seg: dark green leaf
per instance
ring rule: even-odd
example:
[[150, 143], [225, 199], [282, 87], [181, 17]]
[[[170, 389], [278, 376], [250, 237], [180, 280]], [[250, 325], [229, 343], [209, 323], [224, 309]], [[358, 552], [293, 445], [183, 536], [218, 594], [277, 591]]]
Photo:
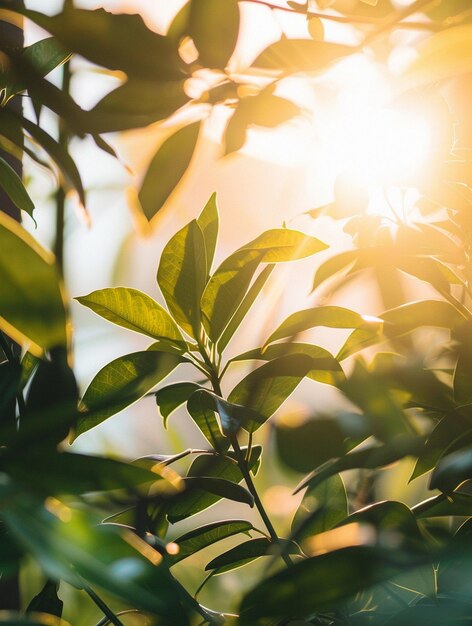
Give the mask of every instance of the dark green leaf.
[[[220, 478], [237, 483], [244, 480], [233, 454], [228, 452], [226, 456], [202, 455], [198, 456], [193, 462], [189, 469], [187, 477], [213, 477]], [[200, 512], [216, 503], [220, 498], [219, 496], [202, 490], [193, 489], [193, 490], [184, 491], [175, 498], [169, 508], [168, 515], [170, 521], [185, 519]], [[254, 472], [259, 462], [262, 451], [262, 446], [253, 446], [248, 463], [248, 468]]]
[[0, 156], [0, 184], [2, 188], [8, 196], [15, 206], [29, 214], [31, 217], [33, 216], [34, 204], [25, 188], [21, 179], [12, 167]]
[[57, 593], [59, 584], [54, 581], [48, 580], [42, 589], [30, 602], [26, 610], [27, 613], [34, 612], [41, 612], [56, 616], [60, 618], [62, 616], [63, 606], [63, 601], [59, 599]]
[[234, 50], [239, 32], [239, 8], [237, 0], [191, 0], [188, 33], [192, 38], [199, 53], [199, 62], [204, 66], [211, 68], [225, 68]]
[[[60, 453], [48, 450], [47, 455], [36, 452], [30, 452], [27, 464], [23, 455], [9, 460], [9, 466], [13, 480], [19, 485], [37, 494], [50, 495], [70, 494], [77, 495], [84, 493], [106, 491], [120, 489], [134, 489], [140, 485], [147, 485], [161, 479], [161, 475], [157, 472], [126, 462], [114, 459], [89, 455], [66, 453]], [[156, 466], [156, 461], [151, 466]]]
[[44, 350], [57, 346], [67, 345], [66, 316], [60, 283], [52, 255], [48, 253], [19, 225], [3, 213], [0, 213], [0, 281], [2, 285], [0, 292], [0, 327], [7, 332], [10, 337], [20, 343], [27, 341], [31, 342], [30, 351], [38, 356]]
[[368, 420], [362, 415], [354, 413], [341, 413], [335, 416], [327, 418], [319, 417], [305, 421], [301, 424], [289, 425], [277, 424], [275, 430], [277, 451], [283, 463], [292, 470], [303, 473], [308, 472], [334, 458], [341, 457], [371, 434], [368, 424]]
[[430, 489], [438, 489], [446, 493], [450, 493], [464, 481], [472, 478], [472, 446], [468, 447], [449, 454], [441, 459], [437, 464], [431, 476]]
[[399, 435], [383, 445], [379, 446], [370, 446], [358, 451], [351, 452], [343, 457], [326, 462], [316, 470], [298, 486], [296, 492], [310, 485], [313, 486], [320, 484], [329, 477], [335, 474], [346, 470], [359, 468], [370, 469], [374, 469], [391, 464], [407, 456], [417, 456], [424, 442], [424, 437], [415, 437]]
[[414, 506], [412, 510], [416, 517], [420, 519], [429, 517], [470, 516], [472, 505], [472, 496], [465, 493], [455, 492], [448, 495], [447, 497], [443, 494], [430, 498]]
[[[137, 128], [141, 128], [168, 117], [189, 101], [189, 97], [185, 93], [183, 80], [159, 82], [155, 80], [135, 78], [127, 81], [109, 93], [97, 103], [93, 109], [86, 114], [86, 122], [88, 130], [99, 133], [112, 132]], [[161, 171], [156, 173], [161, 176]]]
[[157, 391], [155, 395], [156, 403], [159, 407], [159, 411], [164, 421], [164, 426], [167, 427], [167, 419], [178, 407], [187, 402], [193, 392], [200, 388], [199, 384], [188, 382], [182, 382], [169, 385]]
[[310, 536], [324, 532], [333, 528], [348, 516], [348, 503], [346, 491], [343, 480], [339, 474], [335, 474], [320, 485], [308, 488], [298, 509], [292, 521], [292, 533], [298, 542]]
[[276, 554], [283, 548], [286, 553], [293, 554], [300, 554], [299, 547], [295, 543], [285, 540], [281, 540], [277, 543], [267, 538], [256, 538], [245, 542], [221, 554], [208, 563], [204, 570], [216, 570], [218, 574], [229, 571], [242, 566], [262, 556], [268, 556]]
[[82, 414], [78, 421], [75, 435], [76, 437], [132, 404], [140, 398], [170, 373], [182, 361], [178, 356], [154, 351], [145, 351], [130, 354], [116, 359], [100, 370], [88, 387], [82, 399]]
[[123, 14], [112, 14], [102, 9], [88, 10], [76, 8], [68, 4], [61, 13], [53, 16], [47, 16], [36, 11], [27, 10], [23, 13], [33, 21], [50, 32], [65, 46], [96, 64], [115, 70], [121, 70], [130, 76], [158, 80], [171, 80], [180, 77], [181, 63], [174, 45], [164, 37], [148, 29], [139, 15]]
[[120, 287], [97, 290], [85, 296], [77, 297], [76, 300], [107, 320], [121, 326], [156, 339], [166, 339], [175, 343], [184, 352], [186, 344], [177, 326], [167, 311], [146, 294], [135, 289]]
[[37, 560], [46, 573], [53, 579], [61, 579], [81, 589], [84, 579], [91, 585], [96, 585], [119, 599], [145, 611], [165, 617], [170, 625], [187, 626], [188, 621], [181, 605], [177, 585], [170, 575], [161, 556], [131, 531], [110, 524], [104, 525], [96, 524], [81, 511], [59, 508], [68, 521], [62, 521], [59, 517], [40, 507], [27, 506], [25, 502], [17, 502], [6, 510], [4, 518], [13, 535]]
[[[200, 477], [187, 477], [182, 479], [186, 489], [193, 490], [199, 490], [204, 491], [216, 496], [237, 502], [247, 504], [252, 508], [254, 505], [254, 498], [247, 489], [238, 484], [222, 478], [214, 477], [202, 476]], [[174, 515], [168, 519], [172, 522], [179, 521]]]
[[246, 534], [253, 529], [253, 525], [249, 521], [239, 520], [228, 520], [217, 522], [202, 526], [183, 535], [173, 541], [179, 546], [179, 553], [171, 558], [172, 564], [180, 561], [214, 543], [236, 534], [242, 533]]
[[318, 611], [325, 611], [337, 607], [341, 601], [345, 600], [362, 590], [388, 579], [400, 572], [421, 563], [421, 559], [413, 555], [408, 555], [399, 550], [355, 546], [327, 553], [304, 560], [265, 579], [249, 592], [243, 599], [240, 610], [240, 626], [254, 626], [266, 623], [268, 617], [287, 618], [304, 617]]
[[195, 122], [180, 129], [163, 142], [149, 164], [139, 191], [139, 201], [145, 217], [149, 221], [156, 215], [163, 206], [189, 166], [198, 138], [200, 126], [200, 122]]
[[202, 231], [196, 220], [193, 220], [174, 235], [165, 247], [162, 253], [157, 274], [157, 281], [168, 306], [169, 310], [176, 321], [191, 337], [198, 338], [200, 334], [200, 299], [206, 284], [206, 271], [207, 265], [205, 249], [205, 243]]

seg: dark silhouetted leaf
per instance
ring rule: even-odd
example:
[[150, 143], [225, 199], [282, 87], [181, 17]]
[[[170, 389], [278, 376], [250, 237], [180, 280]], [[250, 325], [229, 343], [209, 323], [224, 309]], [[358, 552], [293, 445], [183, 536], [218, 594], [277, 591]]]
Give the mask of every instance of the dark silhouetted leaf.
[[282, 548], [286, 553], [293, 554], [300, 554], [299, 547], [295, 543], [284, 540], [276, 542], [266, 538], [256, 538], [245, 542], [221, 554], [208, 563], [204, 570], [218, 570], [214, 573], [220, 574], [242, 566], [262, 556], [272, 555], [277, 554]]
[[15, 206], [29, 214], [31, 217], [33, 216], [34, 204], [29, 195], [20, 178], [13, 168], [2, 158], [0, 156], [0, 183], [3, 189]]
[[206, 67], [215, 68], [225, 68], [234, 50], [239, 32], [239, 8], [237, 0], [191, 0], [188, 27], [188, 33], [192, 38], [199, 53], [199, 62]]
[[173, 541], [179, 546], [179, 553], [171, 558], [172, 564], [180, 561], [206, 547], [233, 535], [241, 533], [247, 534], [253, 529], [253, 525], [249, 521], [239, 520], [231, 520], [216, 522], [202, 526], [183, 535]]

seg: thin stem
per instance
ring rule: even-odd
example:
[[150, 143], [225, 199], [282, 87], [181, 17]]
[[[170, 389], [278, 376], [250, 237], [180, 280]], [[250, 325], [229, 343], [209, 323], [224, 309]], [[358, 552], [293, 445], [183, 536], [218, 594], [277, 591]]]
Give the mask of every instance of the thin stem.
[[[229, 438], [232, 446], [236, 454], [237, 463], [243, 476], [249, 491], [253, 497], [255, 505], [266, 527], [270, 537], [274, 543], [280, 544], [280, 540], [264, 507], [251, 476], [246, 459], [242, 451], [236, 436], [234, 435]], [[218, 375], [214, 371], [211, 381], [215, 393], [222, 396], [222, 392]], [[292, 566], [292, 561], [288, 555], [281, 555], [287, 566]]]
[[[63, 187], [59, 186], [55, 194], [56, 212], [55, 239], [53, 249], [56, 259], [56, 263], [60, 276], [64, 278], [64, 239], [65, 217], [65, 202], [66, 196]], [[58, 124], [59, 126], [59, 133], [58, 142], [60, 146], [64, 151], [68, 151], [69, 138], [65, 123], [60, 119]], [[63, 93], [68, 94], [70, 89], [71, 73], [69, 60], [63, 65], [62, 86]]]
[[[266, 0], [244, 0], [244, 1], [265, 6], [274, 10], [278, 10], [291, 13], [302, 14], [308, 17], [313, 17], [339, 23], [350, 24], [381, 26], [385, 21], [380, 18], [370, 17], [366, 17], [334, 15], [310, 10], [307, 6], [293, 7], [276, 5]], [[442, 24], [430, 22], [399, 22], [395, 27], [406, 30], [422, 30], [435, 31], [442, 29]]]
[[95, 592], [94, 590], [87, 585], [84, 585], [84, 590], [89, 596], [96, 605], [104, 614], [108, 618], [109, 622], [116, 626], [124, 626], [123, 622], [119, 618]]
[[[136, 609], [128, 609], [119, 612], [115, 615], [119, 616], [131, 614], [140, 614], [140, 611]], [[111, 623], [110, 619], [106, 616], [95, 625], [97, 626], [107, 626]]]
[[[236, 436], [232, 436], [230, 440], [237, 457], [238, 465], [245, 480], [248, 490], [253, 496], [255, 505], [264, 523], [273, 542], [280, 545], [280, 540], [263, 505], [251, 476], [250, 472]], [[292, 566], [292, 562], [288, 554], [280, 554], [288, 567]]]

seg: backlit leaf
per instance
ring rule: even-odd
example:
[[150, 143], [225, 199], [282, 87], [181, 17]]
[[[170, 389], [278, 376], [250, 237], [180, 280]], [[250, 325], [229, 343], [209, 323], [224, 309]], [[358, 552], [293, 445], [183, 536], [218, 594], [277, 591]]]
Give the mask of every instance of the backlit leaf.
[[25, 341], [31, 342], [30, 351], [38, 356], [44, 350], [57, 346], [67, 345], [66, 317], [61, 286], [52, 255], [44, 250], [25, 230], [5, 214], [0, 212], [0, 281], [2, 285], [0, 292], [0, 328], [9, 334], [12, 338], [21, 343]]
[[166, 339], [176, 343], [181, 349], [185, 349], [186, 344], [177, 326], [166, 310], [146, 294], [135, 289], [120, 287], [97, 290], [85, 296], [77, 297], [76, 300], [107, 320], [125, 328], [144, 334], [155, 339]]
[[86, 390], [81, 402], [82, 406], [82, 414], [77, 424], [76, 437], [132, 404], [143, 396], [171, 372], [182, 361], [178, 356], [154, 351], [145, 351], [130, 354], [117, 358], [99, 371]]
[[200, 122], [195, 122], [180, 129], [163, 142], [152, 159], [144, 176], [139, 193], [139, 201], [146, 219], [150, 221], [159, 211], [163, 206], [189, 166], [196, 145], [200, 127]]
[[157, 280], [170, 312], [179, 325], [192, 337], [199, 337], [200, 311], [200, 299], [206, 283], [206, 270], [207, 266], [204, 236], [196, 220], [193, 220], [174, 235], [165, 247], [162, 253], [157, 274]]

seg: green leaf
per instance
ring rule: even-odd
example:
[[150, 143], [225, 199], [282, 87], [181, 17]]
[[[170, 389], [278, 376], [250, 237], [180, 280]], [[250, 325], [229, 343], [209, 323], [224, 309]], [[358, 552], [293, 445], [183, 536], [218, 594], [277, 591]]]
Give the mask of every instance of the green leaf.
[[383, 380], [372, 372], [368, 371], [359, 359], [356, 364], [351, 376], [338, 385], [347, 398], [361, 408], [368, 421], [372, 434], [382, 441], [388, 441], [400, 434], [414, 434], [416, 430], [409, 417], [404, 411], [389, 387], [389, 381]]
[[295, 543], [284, 540], [280, 540], [276, 542], [266, 538], [256, 538], [245, 542], [221, 554], [215, 558], [206, 565], [205, 570], [218, 570], [214, 573], [218, 574], [232, 570], [242, 566], [262, 556], [268, 556], [276, 554], [282, 549], [288, 554], [300, 554], [300, 549]]
[[312, 358], [312, 368], [307, 375], [308, 378], [320, 382], [333, 385], [338, 385], [345, 377], [341, 366], [332, 354], [323, 348], [312, 344], [300, 343], [281, 343], [271, 345], [266, 348], [256, 348], [233, 358], [231, 361], [256, 360], [271, 361], [278, 358], [291, 355], [306, 355]]
[[97, 314], [111, 322], [123, 327], [146, 335], [155, 339], [165, 339], [176, 343], [183, 352], [186, 348], [186, 344], [177, 326], [167, 311], [146, 294], [135, 289], [120, 287], [97, 290], [85, 296], [75, 298], [77, 301], [93, 310]]
[[456, 451], [444, 457], [437, 463], [431, 476], [430, 489], [438, 489], [445, 493], [450, 493], [463, 482], [472, 477], [472, 446]]
[[62, 616], [63, 606], [63, 601], [59, 599], [57, 593], [59, 585], [56, 581], [47, 580], [42, 589], [30, 602], [26, 610], [27, 613], [34, 612], [41, 612], [56, 616], [60, 618]]
[[[193, 490], [200, 490], [216, 496], [237, 502], [247, 504], [252, 508], [254, 505], [254, 498], [247, 489], [238, 484], [222, 478], [203, 476], [196, 477], [187, 477], [182, 479], [186, 489]], [[168, 518], [172, 522], [180, 521], [174, 516]]]
[[306, 330], [319, 326], [333, 328], [356, 328], [367, 323], [364, 317], [358, 313], [342, 307], [334, 306], [322, 306], [296, 312], [289, 316], [269, 337], [265, 343], [267, 345], [277, 340], [289, 337], [291, 338], [295, 337]]
[[277, 451], [282, 462], [293, 471], [304, 473], [308, 472], [334, 458], [341, 457], [358, 444], [371, 435], [367, 420], [363, 415], [345, 412], [331, 417], [317, 417], [296, 425], [275, 424], [275, 440]]
[[19, 343], [30, 342], [30, 351], [38, 357], [43, 351], [58, 346], [65, 346], [67, 342], [66, 317], [61, 286], [52, 255], [48, 253], [18, 224], [3, 213], [0, 213], [0, 282], [3, 286], [0, 290], [0, 329], [4, 330], [10, 337]]
[[215, 415], [216, 408], [212, 402], [209, 402], [206, 393], [211, 393], [204, 390], [198, 390], [189, 397], [187, 404], [187, 409], [192, 418], [204, 436], [213, 448], [220, 452], [225, 452], [229, 446], [229, 442], [222, 433]]
[[141, 128], [168, 117], [187, 103], [189, 99], [184, 90], [184, 80], [178, 80], [159, 82], [149, 79], [134, 78], [128, 80], [102, 98], [86, 116], [86, 122], [88, 130], [100, 133], [121, 131], [136, 128]]
[[239, 33], [239, 8], [237, 0], [191, 0], [189, 20], [188, 33], [193, 40], [199, 53], [199, 61], [204, 67], [224, 69], [233, 53]]
[[[46, 152], [54, 162], [56, 164], [60, 182], [67, 191], [72, 189], [76, 191], [79, 197], [81, 204], [85, 206], [85, 193], [79, 171], [74, 161], [64, 147], [40, 127], [29, 120], [25, 118], [21, 118], [21, 123], [25, 130]], [[14, 118], [7, 117], [5, 122], [9, 124]], [[7, 112], [2, 111], [2, 115], [7, 115]]]
[[179, 325], [193, 338], [198, 338], [200, 329], [200, 299], [206, 283], [206, 263], [205, 244], [202, 232], [196, 220], [192, 221], [174, 235], [165, 247], [162, 253], [157, 274], [157, 281], [171, 313]]
[[152, 351], [145, 351], [125, 355], [114, 360], [99, 371], [86, 390], [81, 402], [83, 412], [78, 421], [75, 436], [76, 437], [137, 401], [171, 372], [182, 361], [179, 356]]
[[33, 555], [48, 576], [57, 580], [61, 579], [79, 588], [83, 588], [83, 581], [103, 589], [118, 599], [140, 609], [165, 618], [171, 626], [188, 626], [188, 621], [180, 602], [179, 589], [176, 582], [170, 575], [161, 556], [130, 530], [110, 524], [97, 524], [96, 519], [88, 517], [84, 512], [66, 508], [59, 508], [65, 521], [41, 507], [28, 505], [19, 499], [9, 506], [3, 517], [15, 538]]
[[357, 546], [338, 550], [304, 560], [265, 579], [249, 592], [243, 599], [239, 612], [241, 626], [253, 626], [268, 623], [267, 618], [291, 618], [308, 616], [315, 612], [333, 609], [358, 592], [390, 578], [396, 574], [422, 562], [421, 557], [406, 554], [400, 550]]
[[168, 418], [178, 407], [187, 402], [193, 392], [200, 388], [200, 385], [190, 382], [180, 382], [165, 387], [157, 391], [155, 395], [157, 405], [158, 405], [160, 414], [163, 417], [164, 425], [167, 429], [167, 422]]
[[471, 426], [469, 420], [457, 414], [449, 416], [445, 416], [435, 427], [428, 437], [415, 466], [410, 481], [422, 475], [433, 468], [454, 442], [470, 430]]
[[275, 127], [293, 118], [301, 112], [300, 107], [289, 100], [273, 95], [274, 86], [270, 85], [269, 87], [262, 90], [259, 94], [240, 99], [233, 114], [228, 123], [225, 133], [225, 155], [238, 150], [245, 144], [248, 128], [254, 125], [264, 127]]
[[159, 80], [169, 80], [180, 78], [181, 62], [176, 50], [171, 41], [147, 28], [141, 16], [128, 14], [112, 14], [102, 9], [88, 10], [76, 8], [71, 5], [66, 5], [61, 13], [49, 17], [36, 11], [20, 9], [24, 15], [51, 33], [65, 46], [96, 64], [115, 70], [123, 70], [128, 76]]
[[314, 487], [336, 473], [352, 469], [364, 468], [365, 469], [375, 469], [389, 465], [407, 456], [418, 456], [420, 450], [424, 441], [424, 437], [413, 437], [405, 435], [398, 435], [388, 442], [379, 446], [370, 446], [357, 451], [352, 452], [338, 459], [333, 460], [323, 464], [304, 480], [296, 489], [296, 493], [309, 485]]
[[177, 555], [171, 557], [171, 563], [173, 564], [178, 562], [213, 544], [226, 538], [241, 533], [247, 534], [254, 529], [253, 525], [249, 522], [244, 520], [234, 519], [236, 520], [227, 520], [208, 524], [195, 529], [177, 538], [173, 541], [179, 546], [179, 551]]
[[341, 360], [364, 348], [386, 339], [395, 339], [411, 332], [418, 328], [427, 326], [440, 327], [454, 329], [464, 323], [464, 317], [448, 302], [436, 300], [423, 300], [406, 304], [387, 311], [378, 317], [385, 322], [368, 324], [354, 331], [341, 349], [337, 358]]
[[225, 435], [230, 436], [237, 434], [246, 421], [251, 420], [256, 422], [261, 418], [253, 411], [244, 406], [228, 402], [216, 394], [206, 389], [199, 389], [193, 393], [189, 400], [188, 407], [190, 412], [189, 405], [195, 406], [199, 406], [212, 412], [218, 413], [221, 424], [221, 429]]
[[218, 341], [217, 346], [219, 353], [221, 354], [227, 346], [236, 331], [251, 308], [273, 270], [275, 266], [273, 265], [268, 265], [262, 270], [248, 290], [222, 334]]
[[472, 496], [465, 493], [455, 492], [450, 494], [446, 497], [442, 494], [435, 496], [416, 505], [411, 509], [418, 519], [419, 518], [459, 516], [469, 517], [472, 504]]
[[25, 188], [21, 179], [12, 167], [0, 156], [0, 185], [15, 206], [24, 211], [33, 217], [34, 204]]
[[200, 128], [200, 122], [195, 122], [180, 129], [163, 142], [149, 164], [139, 191], [139, 201], [145, 217], [149, 221], [159, 212], [183, 176], [189, 165], [196, 146]]
[[[238, 483], [242, 481], [243, 477], [233, 454], [227, 452], [226, 456], [218, 455], [201, 455], [195, 458], [187, 473], [187, 477], [215, 477]], [[185, 519], [202, 511], [219, 501], [221, 496], [198, 489], [194, 489], [183, 492], [173, 499], [168, 511], [168, 517], [171, 522]], [[254, 472], [259, 462], [262, 451], [262, 446], [253, 446], [248, 461], [248, 468]]]
[[335, 474], [319, 485], [308, 488], [293, 519], [291, 528], [293, 537], [298, 542], [302, 541], [310, 536], [324, 532], [333, 528], [348, 516], [348, 503], [346, 491], [343, 480], [339, 474]]
[[253, 63], [253, 67], [265, 69], [270, 69], [279, 72], [288, 72], [292, 73], [301, 72], [315, 72], [323, 69], [335, 61], [354, 52], [355, 48], [348, 46], [325, 42], [314, 41], [306, 39], [292, 39], [284, 38], [268, 46], [256, 59]]
[[209, 336], [214, 342], [219, 338], [244, 297], [259, 263], [270, 263], [285, 262], [305, 258], [325, 249], [327, 246], [319, 240], [297, 231], [286, 229], [271, 229], [263, 233], [258, 237], [236, 251], [221, 264], [210, 279], [203, 294], [201, 303], [202, 309], [202, 321]]
[[[135, 489], [140, 485], [146, 485], [162, 479], [160, 473], [126, 462], [115, 459], [90, 455], [66, 453], [48, 450], [47, 454], [39, 452], [29, 452], [27, 464], [24, 457], [19, 455], [9, 460], [9, 469], [13, 480], [24, 490], [28, 490], [36, 494], [49, 495], [73, 494], [78, 495], [89, 492], [97, 492], [121, 489]], [[155, 461], [150, 467], [156, 466]]]
[[250, 372], [231, 392], [228, 397], [229, 403], [247, 406], [260, 416], [259, 421], [251, 420], [243, 427], [249, 431], [255, 431], [276, 411], [294, 390], [305, 376], [310, 372], [313, 366], [313, 359], [303, 354], [296, 354], [278, 358]]
[[197, 220], [197, 222], [202, 232], [204, 240], [205, 246], [207, 266], [207, 276], [210, 274], [216, 248], [219, 225], [219, 217], [216, 199], [216, 193], [213, 193], [201, 213]]

